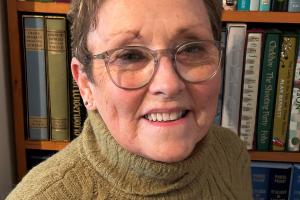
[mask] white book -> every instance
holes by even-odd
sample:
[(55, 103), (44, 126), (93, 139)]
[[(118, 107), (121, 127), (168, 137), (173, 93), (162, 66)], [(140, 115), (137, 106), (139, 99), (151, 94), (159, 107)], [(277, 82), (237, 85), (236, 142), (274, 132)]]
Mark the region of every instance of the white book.
[(294, 80), (294, 84), (292, 96), (292, 101), (290, 118), (288, 136), (288, 151), (298, 151), (300, 150), (299, 145), (300, 147), (300, 42), (298, 48), (297, 61), (295, 71)]
[(228, 128), (238, 134), (239, 115), (240, 107), (241, 91), (241, 87), (243, 67), (244, 50), (245, 42), (246, 35), (247, 25), (243, 23), (228, 23), (227, 26), (228, 33), (227, 35), (226, 56), (225, 69), (224, 90), (222, 114), (222, 119), (221, 126)]
[(255, 130), (257, 103), (258, 92), (259, 82), (261, 63), (261, 53), (263, 32), (248, 32), (247, 36), (246, 53), (245, 51), (244, 77), (242, 89), (242, 103), (241, 107), (240, 128), (240, 136), (241, 140), (245, 143), (248, 150), (253, 149), (253, 142)]
[(260, 0), (250, 0), (250, 11), (258, 11), (260, 6)]

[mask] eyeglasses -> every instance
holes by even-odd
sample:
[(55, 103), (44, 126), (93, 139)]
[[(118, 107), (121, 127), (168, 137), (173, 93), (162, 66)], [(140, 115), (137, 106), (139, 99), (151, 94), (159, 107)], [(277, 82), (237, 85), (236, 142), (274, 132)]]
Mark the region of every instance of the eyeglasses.
[(176, 72), (179, 77), (184, 80), (191, 83), (197, 83), (209, 80), (218, 72), (220, 65), (222, 50), (220, 41), (208, 40), (203, 41), (197, 41), (184, 43), (173, 49), (167, 49), (153, 50), (140, 46), (127, 46), (106, 51), (102, 53), (93, 55), (93, 59), (103, 59), (105, 63), (106, 69), (113, 83), (117, 86), (124, 89), (138, 89), (148, 84), (154, 76), (159, 65), (159, 61), (161, 56), (165, 55), (169, 57)]

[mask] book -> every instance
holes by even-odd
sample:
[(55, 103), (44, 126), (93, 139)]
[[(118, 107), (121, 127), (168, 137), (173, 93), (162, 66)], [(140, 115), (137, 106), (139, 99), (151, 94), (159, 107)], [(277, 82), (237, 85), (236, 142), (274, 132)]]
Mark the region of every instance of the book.
[(47, 60), (49, 97), (50, 106), (49, 104), (50, 124), (50, 135), (51, 140), (56, 140), (61, 141), (70, 139), (69, 128), (69, 113), (68, 106), (69, 108), (68, 93), (68, 68), (69, 68), (67, 60), (67, 51), (66, 24), (66, 18), (62, 16), (45, 16), (46, 30), (47, 52), (46, 56)]
[(277, 151), (284, 151), (285, 149), (288, 129), (290, 109), (292, 90), (293, 78), (296, 61), (295, 63), (296, 56), (297, 40), (297, 35), (290, 33), (283, 33), (281, 49), (278, 75), (277, 86), (276, 99), (272, 136), (272, 150)]
[(252, 162), (251, 164), (251, 168), (252, 186), (253, 196), (253, 200), (267, 200), (268, 194), (269, 188), (268, 190), (269, 184), (269, 176), (270, 168), (269, 163), (257, 162)]
[(252, 11), (258, 11), (260, 6), (260, 0), (250, 0), (250, 6), (249, 10)]
[[(237, 10), (240, 11), (249, 11), (250, 9), (250, 0), (242, 0), (237, 0)], [(253, 0), (251, 0), (251, 1), (255, 1)]]
[(270, 11), (271, 4), (271, 0), (260, 0), (259, 9), (259, 11)]
[(221, 125), (222, 110), (223, 98), (223, 86), (224, 78), (225, 60), (225, 51), (226, 45), (227, 31), (226, 29), (222, 29), (221, 33), (221, 37), (222, 53), (221, 71), (221, 86), (218, 98), (217, 110), (216, 115), (214, 119), (214, 123), (218, 125)]
[(273, 11), (286, 12), (288, 9), (288, 1), (290, 0), (272, 0), (271, 7), (271, 11)]
[(36, 150), (26, 150), (26, 165), (27, 170), (29, 170), (36, 166), (42, 162), (46, 160), (50, 157), (56, 153), (56, 151), (48, 150), (38, 150), (34, 149)]
[(293, 165), (292, 174), (290, 190), (289, 199), (292, 200), (300, 200), (300, 164), (295, 164)]
[(288, 12), (300, 12), (300, 0), (289, 0), (288, 3)]
[(221, 125), (232, 130), (233, 132), (238, 133), (239, 117), (240, 110), (241, 88), (242, 83), (243, 63), (245, 42), (247, 26), (246, 24), (242, 24), (228, 23), (227, 26), (227, 34), (226, 57), (225, 68), (224, 83), (222, 115)]
[[(287, 150), (290, 151), (299, 151), (300, 149), (300, 98), (300, 42), (298, 42), (298, 49), (296, 65), (294, 77), (294, 85), (292, 91), (292, 101), (289, 125), (288, 136), (288, 146)], [(300, 39), (300, 34), (298, 38)]]
[(253, 30), (248, 30), (247, 35), (246, 49), (245, 56), (245, 60), (242, 90), (240, 122), (239, 134), (241, 139), (245, 144), (248, 150), (253, 149), (253, 143), (255, 130), (256, 120), (257, 103), (258, 91), (258, 87), (260, 74), (261, 62), (261, 53), (263, 38), (263, 31), (259, 30), (251, 29)]
[(256, 134), (256, 150), (261, 151), (267, 151), (271, 149), (271, 143), (273, 122), (274, 110), (275, 105), (276, 85), (278, 68), (279, 64), (279, 60), (281, 44), (281, 32), (277, 30), (268, 30), (265, 34), (264, 48), (260, 81), (258, 103), (257, 117)]
[(48, 131), (49, 124), (48, 119), (48, 114), (47, 107), (48, 103), (47, 98), (46, 72), (45, 61), (45, 44), (44, 31), (45, 27), (44, 22), (44, 17), (36, 15), (22, 15), (23, 27), (24, 49), (25, 64), (26, 82), (26, 94), (27, 116), (27, 126), (28, 138), (32, 140), (48, 140), (49, 136)]
[(283, 163), (273, 163), (273, 164), (270, 169), (269, 176), (269, 187), (268, 198), (266, 199), (275, 200), (288, 200), (289, 190), (290, 186), (290, 182), (292, 166), (291, 164)]
[(223, 0), (222, 4), (223, 2), (223, 9), (226, 10), (232, 11), (236, 10), (237, 0)]

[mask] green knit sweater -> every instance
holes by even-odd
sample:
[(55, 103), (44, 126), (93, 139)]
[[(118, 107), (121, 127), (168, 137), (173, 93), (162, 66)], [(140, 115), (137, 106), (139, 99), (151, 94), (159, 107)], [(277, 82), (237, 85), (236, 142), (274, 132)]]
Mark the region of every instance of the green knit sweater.
[(235, 200), (245, 200), (252, 199), (250, 168), (250, 161), (248, 153), (239, 139), (235, 134), (227, 130), (213, 125), (206, 136), (196, 147), (190, 157), (183, 161), (170, 164), (149, 160), (130, 153), (117, 144), (105, 126), (99, 114), (90, 112), (84, 126), (83, 133), (63, 150), (31, 170), (16, 187), (6, 199), (11, 200), (31, 199), (38, 200), (55, 199), (53, 200), (92, 199), (106, 200), (115, 199), (121, 200), (158, 199), (178, 199), (191, 200), (196, 199)]

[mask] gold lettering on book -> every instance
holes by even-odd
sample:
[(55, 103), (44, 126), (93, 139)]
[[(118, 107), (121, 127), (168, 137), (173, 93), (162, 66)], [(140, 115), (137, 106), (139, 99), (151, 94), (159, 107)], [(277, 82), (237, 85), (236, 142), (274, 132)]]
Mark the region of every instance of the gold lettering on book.
[(44, 33), (43, 29), (31, 28), (25, 28), (25, 44), (26, 50), (33, 50), (31, 51), (43, 50), (44, 48)]
[(29, 119), (29, 128), (46, 128), (48, 127), (48, 123), (47, 118), (40, 117), (36, 116), (30, 116)]
[(65, 51), (66, 49), (65, 32), (51, 31), (47, 31), (47, 45), (48, 51)]
[(72, 115), (73, 121), (73, 133), (75, 136), (79, 136), (82, 130), (82, 120), (81, 105), (82, 107), (80, 100), (80, 93), (77, 85), (75, 81), (73, 79), (73, 87), (72, 91), (73, 101), (73, 111)]
[(63, 129), (67, 129), (68, 127), (68, 120), (64, 119), (51, 119), (51, 128), (54, 129), (58, 130)]

